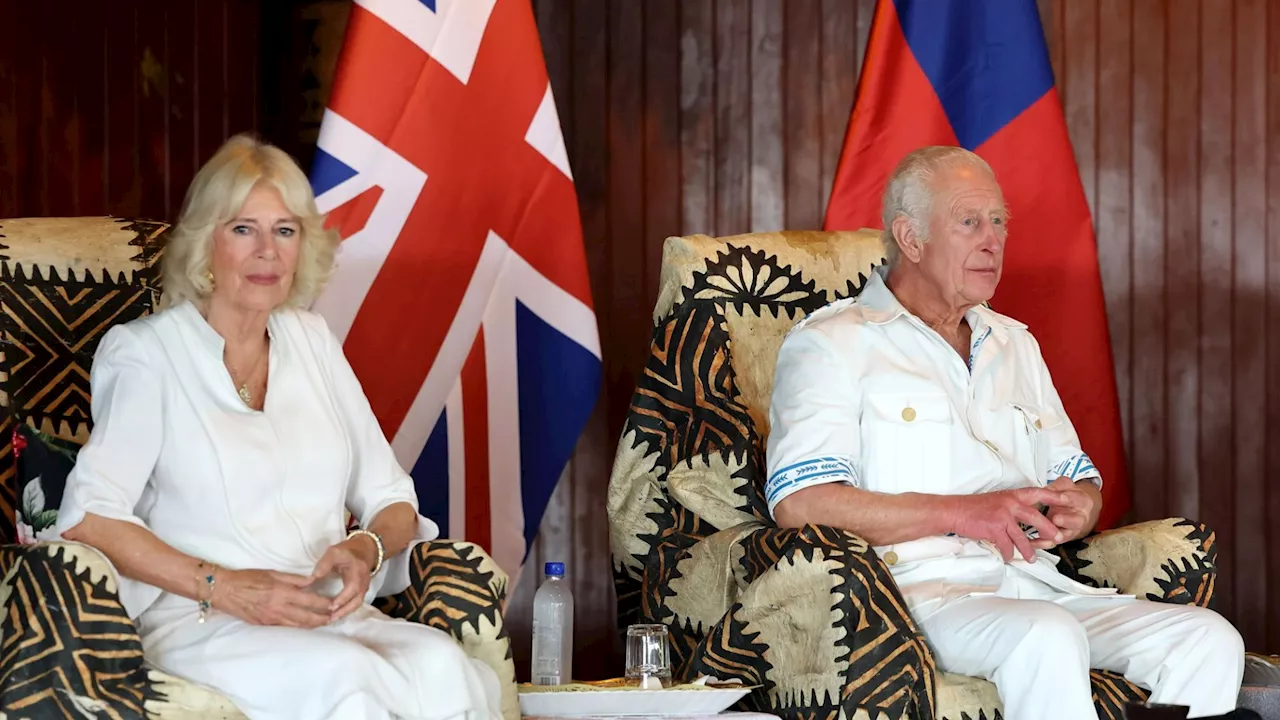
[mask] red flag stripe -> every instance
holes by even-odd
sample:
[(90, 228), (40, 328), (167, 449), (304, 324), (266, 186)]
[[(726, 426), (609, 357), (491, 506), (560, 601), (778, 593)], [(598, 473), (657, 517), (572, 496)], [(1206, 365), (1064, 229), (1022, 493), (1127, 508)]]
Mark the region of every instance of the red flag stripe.
[(489, 468), (488, 403), (485, 357), (485, 338), (483, 328), (477, 335), (461, 374), (464, 425), (466, 482), (466, 501), (465, 514), (468, 539), (486, 548), (491, 548), (491, 536)]

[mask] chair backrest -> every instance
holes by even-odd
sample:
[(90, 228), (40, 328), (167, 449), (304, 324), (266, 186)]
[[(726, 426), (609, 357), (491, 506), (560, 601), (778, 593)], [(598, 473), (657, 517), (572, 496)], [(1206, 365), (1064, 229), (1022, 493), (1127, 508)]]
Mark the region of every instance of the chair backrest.
[(647, 563), (662, 564), (660, 546), (678, 536), (694, 538), (749, 520), (769, 521), (763, 498), (764, 444), (768, 431), (768, 411), (777, 352), (787, 332), (805, 315), (836, 300), (856, 295), (883, 256), (879, 230), (850, 232), (791, 232), (757, 233), (718, 238), (701, 235), (670, 238), (665, 242), (651, 351), (623, 428), (610, 482), (608, 510), (621, 624), (628, 624), (640, 616), (642, 577)]
[[(106, 217), (0, 219), (0, 430), (0, 541), (16, 537), (15, 517), (25, 486), (19, 489), (12, 440), (16, 423), (22, 423), (39, 435), (73, 448), (87, 440), (90, 424), (89, 371), (99, 339), (111, 326), (151, 313), (156, 306), (160, 290), (159, 265), (168, 227), (167, 223)], [(42, 498), (44, 509), (55, 508), (59, 487)]]
[(732, 350), (731, 361), (741, 399), (761, 435), (767, 435), (769, 400), (778, 350), (787, 332), (805, 315), (835, 300), (856, 295), (874, 267), (883, 261), (883, 250), (878, 229), (843, 232), (793, 231), (746, 234), (717, 238), (700, 235), (669, 238), (664, 245), (659, 293), (654, 313), (655, 328), (687, 300), (712, 301), (722, 308)]

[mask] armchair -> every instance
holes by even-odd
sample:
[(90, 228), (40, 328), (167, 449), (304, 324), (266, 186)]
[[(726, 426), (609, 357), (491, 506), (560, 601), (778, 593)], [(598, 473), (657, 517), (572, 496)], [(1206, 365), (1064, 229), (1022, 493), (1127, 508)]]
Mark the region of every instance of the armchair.
[[(0, 219), (0, 480), (0, 543), (0, 581), (0, 716), (13, 719), (99, 716), (119, 718), (244, 718), (238, 709), (221, 694), (149, 667), (135, 627), (118, 600), (116, 574), (106, 558), (89, 546), (47, 538), (77, 446), (87, 440), (90, 421), (89, 370), (97, 343), (110, 326), (150, 313), (161, 292), (157, 262), (163, 250), (167, 224), (110, 218)], [(437, 627), (457, 639), (468, 654), (492, 666), (503, 685), (503, 712), (507, 720), (519, 718), (512, 653), (502, 614), (508, 577), (477, 545), (441, 539), (414, 548), (409, 589), (380, 601), (379, 608), (390, 615)]]
[[(995, 686), (985, 680), (939, 672), (927, 642), (908, 613), (890, 573), (868, 544), (854, 534), (829, 527), (776, 528), (768, 513), (763, 494), (769, 401), (777, 352), (787, 331), (802, 317), (834, 300), (855, 296), (882, 257), (877, 230), (854, 232), (781, 232), (714, 238), (701, 235), (670, 238), (665, 243), (651, 349), (620, 438), (607, 495), (619, 623), (662, 622), (671, 630), (674, 674), (687, 680), (704, 673), (759, 686), (740, 706), (792, 718), (996, 719), (1003, 713)], [(1213, 593), (1215, 549), (1213, 532), (1195, 522), (1171, 518), (1101, 533), (1059, 549), (1062, 569), (1081, 581), (1160, 601), (1208, 605)], [(1101, 718), (1122, 718), (1125, 702), (1145, 700), (1147, 692), (1114, 673), (1093, 671), (1094, 700)]]

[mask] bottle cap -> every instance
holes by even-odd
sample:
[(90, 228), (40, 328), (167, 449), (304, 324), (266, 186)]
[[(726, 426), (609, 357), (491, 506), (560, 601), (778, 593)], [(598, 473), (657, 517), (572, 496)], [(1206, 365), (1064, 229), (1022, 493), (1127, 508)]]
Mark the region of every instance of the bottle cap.
[(565, 573), (565, 565), (561, 562), (546, 562), (544, 569), (545, 574), (550, 577), (563, 577)]

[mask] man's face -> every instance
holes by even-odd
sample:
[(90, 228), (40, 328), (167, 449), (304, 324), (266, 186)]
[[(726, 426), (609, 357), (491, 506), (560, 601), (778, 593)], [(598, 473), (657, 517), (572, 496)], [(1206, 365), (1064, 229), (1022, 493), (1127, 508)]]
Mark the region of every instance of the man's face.
[(991, 175), (977, 167), (947, 168), (934, 177), (934, 196), (929, 223), (929, 239), (917, 257), (921, 273), (936, 286), (942, 297), (951, 298), (959, 305), (975, 305), (988, 301), (994, 294), (1002, 274), (1003, 252), (1007, 236), (1007, 212), (1000, 188)]

